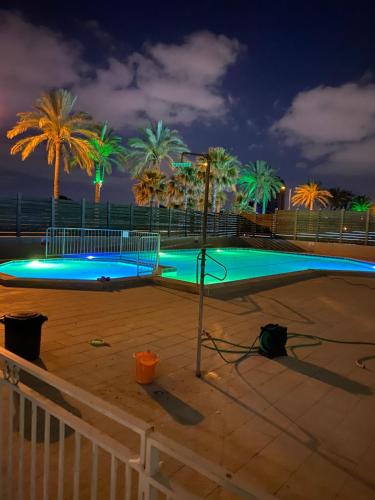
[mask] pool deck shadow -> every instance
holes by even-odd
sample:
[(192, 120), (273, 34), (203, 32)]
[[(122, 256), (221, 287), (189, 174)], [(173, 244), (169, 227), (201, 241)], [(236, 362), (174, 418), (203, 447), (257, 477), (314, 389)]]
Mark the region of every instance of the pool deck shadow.
[[(81, 418), (81, 412), (64, 398), (61, 392), (54, 387), (38, 379), (26, 372), (20, 371), (20, 381), (28, 387), (42, 395), (43, 397), (76, 416)], [(31, 441), (32, 417), (32, 406), (30, 400), (25, 399), (24, 417), (24, 435), (27, 440)], [(44, 411), (38, 407), (36, 417), (38, 424), (36, 428), (36, 442), (40, 443), (44, 442), (45, 424), (45, 419), (46, 415)], [(49, 443), (55, 443), (59, 441), (59, 421), (51, 415), (50, 422)], [(20, 409), (19, 404), (19, 398), (14, 398), (14, 427), (18, 430), (19, 422), (19, 413)], [(47, 367), (40, 358), (34, 362), (35, 365), (47, 371)], [(69, 437), (74, 431), (69, 427), (65, 425), (64, 434), (65, 438)]]
[(181, 399), (170, 392), (165, 388), (157, 383), (150, 384), (144, 385), (142, 387), (149, 396), (155, 401), (178, 423), (187, 426), (196, 426), (204, 420), (204, 416), (197, 410)]
[(315, 379), (324, 383), (343, 390), (353, 394), (364, 395), (370, 396), (374, 394), (371, 388), (365, 385), (321, 366), (316, 365), (310, 362), (293, 357), (286, 356), (275, 358), (278, 363), (289, 369), (311, 378)]

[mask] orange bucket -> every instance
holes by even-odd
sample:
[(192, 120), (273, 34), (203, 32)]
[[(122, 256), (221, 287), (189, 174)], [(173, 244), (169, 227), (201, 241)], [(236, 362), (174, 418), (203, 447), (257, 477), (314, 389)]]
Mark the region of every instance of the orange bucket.
[(136, 382), (140, 384), (148, 384), (153, 382), (155, 375), (156, 366), (159, 361), (159, 357), (155, 353), (148, 351), (134, 353), (133, 355), (136, 361)]

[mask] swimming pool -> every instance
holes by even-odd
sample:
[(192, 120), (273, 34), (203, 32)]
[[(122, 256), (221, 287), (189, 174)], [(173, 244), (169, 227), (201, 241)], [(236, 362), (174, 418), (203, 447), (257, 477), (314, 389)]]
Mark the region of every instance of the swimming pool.
[[(238, 248), (207, 249), (207, 256), (214, 258), (217, 262), (208, 258), (206, 266), (206, 273), (222, 278), (226, 268), (227, 273), (223, 283), (308, 270), (324, 270), (368, 272), (375, 273), (375, 264), (349, 259), (301, 254)], [(53, 280), (83, 280), (94, 281), (106, 276), (112, 279), (152, 275), (153, 267), (145, 262), (143, 266), (119, 260), (119, 256), (115, 254), (99, 254), (89, 255), (83, 254), (65, 258), (11, 261), (0, 265), (0, 272), (17, 278)], [(164, 250), (160, 252), (160, 265), (167, 267), (162, 272), (162, 277), (192, 283), (196, 283), (198, 249), (188, 250)], [(206, 276), (205, 284), (214, 284), (222, 282), (212, 276)]]
[(139, 275), (152, 275), (152, 267), (144, 266), (139, 266), (129, 263), (110, 260), (75, 259), (71, 258), (67, 259), (50, 259), (11, 261), (0, 265), (0, 273), (7, 274), (19, 278), (24, 278), (58, 280), (97, 280), (103, 277), (118, 278), (131, 277), (135, 277)]
[[(325, 270), (375, 272), (375, 264), (348, 259), (332, 257), (324, 257), (307, 254), (301, 254), (238, 248), (223, 248), (221, 249), (207, 249), (207, 255), (212, 257), (225, 266), (227, 270), (227, 275), (223, 282), (229, 282), (308, 270)], [(160, 264), (164, 266), (171, 266), (176, 269), (163, 271), (163, 277), (192, 283), (196, 282), (197, 257), (200, 250), (164, 250), (160, 252)], [(224, 269), (218, 264), (209, 258), (206, 265), (206, 272), (224, 278)], [(209, 284), (220, 283), (217, 279), (207, 275), (204, 282)]]

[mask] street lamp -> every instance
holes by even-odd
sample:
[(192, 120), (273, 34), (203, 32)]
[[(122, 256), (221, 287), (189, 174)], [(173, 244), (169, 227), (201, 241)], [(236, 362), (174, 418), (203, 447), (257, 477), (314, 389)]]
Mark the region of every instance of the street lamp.
[(206, 256), (207, 234), (208, 208), (209, 192), (210, 170), (211, 164), (209, 155), (206, 153), (199, 153), (183, 152), (181, 155), (181, 162), (179, 163), (174, 162), (172, 165), (176, 167), (188, 167), (193, 164), (190, 162), (184, 162), (184, 156), (193, 156), (201, 158), (205, 160), (203, 165), (206, 167), (205, 172), (205, 187), (204, 198), (203, 221), (201, 232), (201, 246), (200, 253), (201, 257), (199, 291), (199, 311), (198, 316), (197, 339), (196, 366), (196, 376), (201, 378), (201, 350), (202, 346), (203, 324), (204, 302), (204, 284), (205, 274)]

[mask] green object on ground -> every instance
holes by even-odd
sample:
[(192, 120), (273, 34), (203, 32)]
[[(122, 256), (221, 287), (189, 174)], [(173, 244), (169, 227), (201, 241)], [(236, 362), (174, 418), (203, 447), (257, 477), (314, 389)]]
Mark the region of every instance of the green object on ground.
[(109, 344), (102, 339), (98, 338), (94, 339), (92, 339), (89, 344), (95, 347), (109, 346), (111, 344)]

